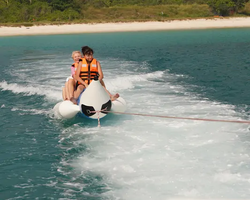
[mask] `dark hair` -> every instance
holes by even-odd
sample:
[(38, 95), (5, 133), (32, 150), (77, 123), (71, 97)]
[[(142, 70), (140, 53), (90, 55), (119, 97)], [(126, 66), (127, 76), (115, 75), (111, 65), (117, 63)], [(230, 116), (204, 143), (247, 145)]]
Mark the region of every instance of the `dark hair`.
[(93, 48), (92, 50), (91, 48), (87, 46), (83, 46), (82, 49), (83, 56), (84, 55), (94, 54)]

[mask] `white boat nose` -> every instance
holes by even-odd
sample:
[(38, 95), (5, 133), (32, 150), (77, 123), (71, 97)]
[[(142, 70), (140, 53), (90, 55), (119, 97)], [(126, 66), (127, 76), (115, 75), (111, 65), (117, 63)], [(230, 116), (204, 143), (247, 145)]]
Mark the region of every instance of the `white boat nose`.
[(108, 113), (103, 112), (102, 110), (106, 108), (108, 112), (111, 108), (111, 102), (110, 98), (108, 94), (103, 87), (98, 79), (97, 75), (94, 80), (93, 80), (82, 94), (80, 97), (79, 104), (81, 112), (83, 115), (89, 118), (96, 119), (104, 117)]

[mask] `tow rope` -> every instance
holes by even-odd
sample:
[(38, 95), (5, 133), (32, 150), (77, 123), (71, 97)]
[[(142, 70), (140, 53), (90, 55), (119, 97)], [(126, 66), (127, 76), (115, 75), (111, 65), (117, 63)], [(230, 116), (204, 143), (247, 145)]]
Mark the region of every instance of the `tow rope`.
[(149, 114), (137, 113), (119, 112), (109, 111), (105, 111), (105, 109), (98, 111), (91, 111), (98, 114), (98, 127), (100, 127), (100, 122), (99, 113), (104, 111), (108, 113), (120, 114), (127, 115), (143, 116), (150, 117), (164, 118), (171, 119), (179, 119), (186, 120), (201, 121), (218, 122), (235, 123), (237, 123), (250, 124), (250, 121), (240, 120), (225, 120), (215, 119), (197, 118), (185, 117), (169, 116), (157, 115)]

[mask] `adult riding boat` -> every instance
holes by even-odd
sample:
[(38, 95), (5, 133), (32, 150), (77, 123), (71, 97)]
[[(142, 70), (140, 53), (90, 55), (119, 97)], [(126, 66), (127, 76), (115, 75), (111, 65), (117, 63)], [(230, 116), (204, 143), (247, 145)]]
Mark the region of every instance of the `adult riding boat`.
[(72, 101), (67, 100), (56, 104), (53, 109), (55, 113), (55, 115), (61, 118), (68, 119), (75, 117), (76, 114), (80, 113), (84, 116), (88, 118), (95, 119), (99, 119), (105, 117), (109, 112), (106, 111), (120, 112), (124, 112), (126, 109), (126, 103), (124, 99), (120, 97), (113, 101), (110, 100), (110, 97), (103, 87), (98, 79), (98, 77), (95, 77), (94, 79), (80, 96), (78, 100), (78, 104), (76, 105), (71, 102)]

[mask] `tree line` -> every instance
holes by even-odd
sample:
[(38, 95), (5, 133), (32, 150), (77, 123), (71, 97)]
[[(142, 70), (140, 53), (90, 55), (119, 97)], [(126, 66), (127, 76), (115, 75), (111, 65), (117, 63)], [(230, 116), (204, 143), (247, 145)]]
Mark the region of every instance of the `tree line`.
[[(0, 23), (36, 22), (43, 21), (51, 22), (56, 21), (63, 22), (79, 20), (97, 19), (97, 16), (104, 17), (99, 13), (102, 12), (106, 15), (111, 15), (110, 18), (115, 16), (111, 14), (115, 12), (117, 13), (114, 15), (120, 16), (121, 22), (124, 16), (119, 15), (119, 12), (124, 12), (123, 15), (130, 14), (132, 10), (139, 13), (139, 10), (151, 8), (148, 15), (141, 15), (141, 17), (145, 18), (156, 17), (152, 13), (155, 7), (155, 12), (159, 12), (160, 6), (165, 6), (165, 12), (162, 11), (156, 15), (163, 15), (160, 17), (172, 17), (178, 16), (178, 6), (182, 6), (182, 13), (187, 12), (187, 16), (196, 16), (195, 13), (200, 8), (207, 10), (213, 15), (227, 16), (233, 13), (237, 13), (241, 9), (242, 9), (249, 0), (0, 0)], [(133, 17), (130, 20), (136, 20), (138, 15), (132, 13)], [(169, 15), (170, 10), (172, 12), (177, 12), (177, 15)], [(200, 5), (204, 5), (208, 7), (202, 7), (196, 8)], [(206, 17), (208, 11), (203, 11), (206, 13), (203, 17)], [(194, 12), (194, 15), (191, 15), (190, 12)], [(181, 16), (186, 17), (183, 13)], [(202, 13), (198, 15), (202, 17), (202, 16)], [(192, 7), (189, 5), (195, 5)]]

